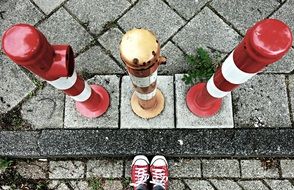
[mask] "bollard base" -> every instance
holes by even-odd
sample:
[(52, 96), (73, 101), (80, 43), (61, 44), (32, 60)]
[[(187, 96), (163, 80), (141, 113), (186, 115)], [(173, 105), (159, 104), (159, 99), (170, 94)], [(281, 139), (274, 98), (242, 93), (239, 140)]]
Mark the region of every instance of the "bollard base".
[(101, 101), (100, 104), (97, 105), (97, 110), (93, 111), (94, 110), (90, 110), (84, 106), (82, 102), (76, 102), (76, 108), (79, 112), (82, 115), (89, 118), (93, 118), (98, 117), (104, 114), (107, 110), (109, 106), (110, 102), (110, 98), (108, 93), (105, 88), (99, 85), (90, 85), (93, 90), (101, 97)]
[(186, 98), (186, 103), (190, 111), (195, 115), (199, 117), (210, 117), (214, 115), (220, 110), (222, 103), (222, 99), (217, 99), (216, 101), (211, 107), (207, 108), (200, 107), (196, 102), (195, 99), (206, 85), (206, 83), (198, 83), (190, 88), (187, 93)]
[(157, 104), (153, 107), (149, 109), (143, 109), (139, 103), (139, 100), (136, 94), (134, 92), (131, 99), (131, 106), (134, 113), (140, 117), (145, 119), (149, 119), (153, 118), (157, 116), (163, 111), (164, 107), (164, 101), (165, 103), (164, 97), (162, 93), (158, 88), (155, 96)]

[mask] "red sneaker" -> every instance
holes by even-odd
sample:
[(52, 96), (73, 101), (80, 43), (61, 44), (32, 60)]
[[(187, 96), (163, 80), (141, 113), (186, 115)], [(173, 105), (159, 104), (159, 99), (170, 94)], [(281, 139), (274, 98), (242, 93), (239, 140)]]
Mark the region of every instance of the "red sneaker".
[(134, 187), (134, 190), (137, 190), (138, 186), (143, 185), (147, 186), (147, 185), (149, 178), (149, 161), (147, 157), (142, 155), (139, 155), (134, 158), (132, 163), (131, 176), (132, 183), (129, 185)]
[(150, 171), (152, 179), (151, 179), (150, 183), (153, 184), (153, 188), (157, 186), (161, 186), (164, 190), (168, 190), (168, 165), (167, 161), (164, 156), (156, 156), (152, 159), (150, 167)]

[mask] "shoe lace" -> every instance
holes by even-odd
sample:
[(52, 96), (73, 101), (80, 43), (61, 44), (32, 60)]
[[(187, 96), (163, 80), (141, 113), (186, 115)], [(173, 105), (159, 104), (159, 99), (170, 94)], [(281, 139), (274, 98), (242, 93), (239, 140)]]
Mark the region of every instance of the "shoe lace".
[(149, 182), (152, 184), (154, 184), (154, 186), (158, 186), (159, 185), (163, 187), (164, 189), (167, 187), (165, 187), (167, 180), (168, 182), (168, 177), (163, 175), (165, 174), (164, 169), (158, 168), (154, 168), (152, 172), (152, 180)]
[(149, 175), (146, 168), (136, 168), (135, 171), (135, 176), (136, 182), (134, 183), (130, 183), (130, 186), (137, 187), (142, 184), (146, 184), (147, 180), (149, 179)]

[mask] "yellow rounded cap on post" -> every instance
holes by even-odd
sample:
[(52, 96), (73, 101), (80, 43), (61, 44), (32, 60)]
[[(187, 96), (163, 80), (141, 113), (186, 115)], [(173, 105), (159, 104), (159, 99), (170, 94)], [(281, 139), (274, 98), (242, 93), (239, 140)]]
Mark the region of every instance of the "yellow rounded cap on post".
[(125, 34), (122, 38), (119, 49), (121, 58), (126, 66), (133, 84), (135, 91), (131, 98), (131, 106), (133, 111), (139, 116), (147, 119), (155, 117), (161, 113), (164, 108), (164, 97), (161, 91), (157, 87), (157, 72), (158, 66), (167, 60), (164, 57), (160, 56), (160, 45), (155, 35), (151, 31), (144, 29), (132, 29)]

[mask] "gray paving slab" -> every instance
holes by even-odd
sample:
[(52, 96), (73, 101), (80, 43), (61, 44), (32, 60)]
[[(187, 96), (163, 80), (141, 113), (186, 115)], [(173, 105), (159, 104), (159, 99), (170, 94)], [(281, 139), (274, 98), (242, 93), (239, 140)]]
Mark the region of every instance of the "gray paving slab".
[(108, 25), (115, 21), (118, 18), (123, 14), (123, 12), (127, 10), (131, 4), (126, 0), (117, 1), (115, 0), (110, 0), (105, 3), (105, 1), (101, 0), (98, 1), (94, 0), (88, 0), (86, 4), (84, 1), (76, 0), (71, 0), (73, 1), (68, 1), (65, 5), (73, 14), (77, 16), (79, 20), (80, 20), (88, 26), (91, 32), (97, 34), (106, 28), (106, 25)]
[(294, 69), (294, 50), (292, 47), (287, 54), (279, 61), (267, 67), (263, 72), (264, 73), (289, 73), (293, 71)]
[(214, 188), (208, 181), (204, 180), (200, 180), (186, 179), (188, 180), (184, 180), (191, 190), (214, 190)]
[(278, 168), (275, 167), (267, 169), (262, 166), (262, 162), (259, 160), (241, 160), (241, 166), (242, 178), (277, 178), (279, 177), (279, 173)]
[(186, 190), (186, 188), (182, 181), (180, 180), (169, 180), (169, 190)]
[(271, 189), (278, 190), (294, 190), (294, 186), (287, 180), (269, 180), (265, 179), (265, 182), (269, 185)]
[(213, 184), (217, 189), (218, 190), (242, 190), (242, 189), (235, 181), (231, 180), (224, 180), (212, 179), (209, 181), (213, 183)]
[(280, 160), (280, 162), (282, 173), (282, 177), (287, 178), (294, 178), (294, 160)]
[(158, 87), (162, 92), (165, 98), (165, 105), (164, 109), (161, 114), (153, 118), (149, 119), (144, 119), (138, 116), (133, 112), (130, 104), (130, 100), (132, 95), (134, 91), (132, 88), (132, 83), (129, 76), (125, 76), (122, 78), (121, 95), (121, 128), (142, 128), (146, 129), (163, 128), (174, 128), (174, 104), (173, 81), (173, 76), (158, 76), (157, 83)]
[(55, 44), (68, 44), (72, 46), (74, 51), (74, 52), (78, 52), (87, 46), (93, 39), (87, 31), (63, 8), (60, 8), (60, 9), (43, 22), (37, 27), (44, 33), (50, 43)]
[(183, 73), (187, 73), (187, 72), (190, 68), (185, 58), (185, 56), (183, 52), (177, 47), (172, 43), (170, 41), (162, 48), (161, 53), (161, 54), (167, 58), (167, 60), (166, 64), (160, 65), (159, 70), (159, 74), (167, 74), (169, 75)]
[(291, 14), (294, 8), (294, 1), (290, 0), (289, 0), (284, 3), (286, 4), (283, 4), (281, 8), (280, 8), (273, 14), (272, 18), (275, 18), (280, 20), (286, 23), (292, 30), (293, 32), (294, 28), (294, 20), (292, 18), (292, 14)]
[(12, 25), (18, 23), (26, 23), (34, 25), (35, 24), (45, 16), (29, 1), (27, 0), (3, 0), (1, 1), (0, 2), (0, 13), (1, 11), (0, 18), (0, 23), (1, 21), (0, 29), (0, 33), (2, 36), (2, 33), (6, 30)]
[(119, 98), (119, 84), (120, 78), (114, 75), (105, 75), (103, 76), (97, 75), (89, 80), (89, 84), (93, 84), (102, 85), (108, 92), (110, 96), (110, 106), (105, 114), (99, 117), (95, 118), (87, 118), (82, 116), (78, 113), (76, 109), (74, 100), (67, 96), (66, 98), (65, 109), (64, 127), (67, 128), (118, 128)]
[(76, 68), (78, 72), (85, 72), (89, 74), (122, 74), (125, 72), (103, 51), (99, 46), (95, 46), (81, 54), (75, 59), (76, 64)]
[(197, 159), (181, 159), (175, 160), (177, 159), (172, 159), (168, 161), (169, 165), (170, 178), (174, 178), (199, 177), (201, 177), (201, 161)]
[(65, 0), (49, 0), (51, 1), (45, 0), (33, 0), (36, 4), (44, 13), (48, 15), (49, 14), (55, 9), (62, 4)]
[(290, 95), (289, 99), (290, 99), (289, 101), (291, 105), (291, 112), (293, 119), (294, 117), (294, 75), (289, 75), (288, 82), (289, 82), (288, 86), (289, 92), (289, 97)]
[(198, 14), (182, 29), (173, 37), (173, 41), (181, 47), (185, 52), (189, 54), (193, 54), (198, 47), (201, 47), (213, 49), (225, 54), (229, 53), (239, 42), (241, 38), (238, 34), (214, 13), (210, 9), (206, 7)]
[(15, 166), (16, 170), (23, 178), (30, 179), (46, 179), (48, 171), (48, 164), (47, 162), (33, 161), (32, 162), (18, 161)]
[(233, 128), (234, 126), (233, 118), (232, 101), (231, 95), (229, 94), (223, 98), (223, 104), (221, 110), (215, 115), (209, 118), (201, 118), (196, 116), (191, 112), (190, 111), (186, 105), (186, 94), (189, 89), (192, 85), (186, 85), (183, 80), (182, 82), (183, 75), (179, 74), (180, 75), (175, 75), (176, 100), (176, 119), (177, 123), (176, 128)]
[(263, 181), (255, 180), (251, 180), (249, 181), (238, 181), (238, 182), (243, 189), (248, 190), (270, 190), (261, 182)]
[(87, 181), (73, 180), (68, 181), (56, 180), (50, 180), (48, 186), (49, 189), (60, 190), (73, 190), (71, 189), (80, 190), (92, 190), (92, 188), (88, 185)]
[(123, 34), (118, 28), (111, 28), (101, 36), (98, 39), (98, 40), (107, 51), (113, 55), (115, 59), (121, 63), (122, 63), (120, 56), (119, 49), (119, 45), (122, 38)]
[(123, 190), (123, 186), (120, 180), (105, 180), (104, 184), (103, 185), (103, 190)]
[(233, 93), (234, 117), (236, 127), (290, 127), (291, 125), (286, 88), (285, 79), (284, 75), (270, 75), (259, 75), (255, 76), (251, 79), (242, 85), (237, 89)]
[(234, 159), (229, 159), (215, 160), (211, 159), (207, 160), (206, 159), (202, 160), (202, 169), (203, 177), (226, 177), (235, 178), (240, 177), (240, 174), (239, 161)]
[(53, 128), (63, 128), (63, 124), (64, 104), (65, 96), (63, 92), (56, 89), (50, 85), (48, 85), (43, 89), (39, 90), (36, 95), (32, 97), (22, 105), (21, 112), (23, 119), (27, 120), (31, 124), (34, 129)]
[(85, 165), (86, 164), (80, 161), (50, 161), (49, 164), (49, 179), (80, 179), (84, 177)]
[(179, 16), (169, 7), (165, 3), (161, 1), (155, 0), (146, 0), (144, 1), (140, 1), (129, 11), (121, 18), (118, 20), (118, 24), (126, 31), (127, 31), (133, 28), (146, 28), (154, 32), (158, 38), (161, 44), (165, 43), (169, 37), (170, 37), (184, 24), (184, 20)]
[(211, 3), (211, 6), (221, 15), (228, 21), (234, 25), (242, 34), (245, 34), (246, 30), (251, 27), (254, 23), (265, 18), (271, 14), (277, 7), (278, 9), (279, 3), (275, 0), (270, 0), (266, 1), (262, 0), (250, 1), (251, 0), (235, 1), (225, 0), (221, 0), (219, 1), (215, 1)]
[(200, 10), (209, 0), (204, 0), (186, 1), (168, 0), (166, 0), (170, 7), (174, 9), (182, 16), (186, 19), (188, 20)]
[(3, 64), (0, 64), (0, 77), (1, 75), (0, 82), (0, 113), (5, 113), (9, 111), (17, 105), (36, 88), (32, 81), (26, 76), (16, 64), (9, 60), (4, 55), (0, 54), (0, 60)]
[(123, 176), (123, 161), (121, 160), (117, 160), (107, 159), (109, 160), (103, 159), (105, 160), (88, 160), (86, 164), (87, 164), (87, 168), (86, 175), (87, 178), (95, 177), (112, 178), (118, 178)]

